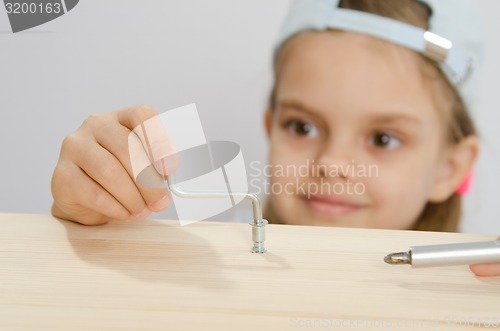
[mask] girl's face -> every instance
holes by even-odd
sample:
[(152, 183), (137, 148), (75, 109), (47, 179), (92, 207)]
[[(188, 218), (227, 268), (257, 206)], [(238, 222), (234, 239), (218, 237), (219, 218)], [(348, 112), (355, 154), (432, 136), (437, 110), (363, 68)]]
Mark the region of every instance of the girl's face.
[(447, 177), (445, 133), (443, 122), (443, 111), (438, 110), (428, 87), (429, 81), (422, 75), (418, 54), (371, 38), (351, 33), (350, 32), (306, 32), (289, 42), (281, 59), (275, 99), (275, 110), (266, 114), (266, 125), (270, 141), (270, 164), (273, 171), (270, 184), (271, 200), (276, 214), (284, 223), (292, 224), (401, 229), (410, 229), (429, 200), (444, 200), (442, 184), (439, 188), (440, 177)]

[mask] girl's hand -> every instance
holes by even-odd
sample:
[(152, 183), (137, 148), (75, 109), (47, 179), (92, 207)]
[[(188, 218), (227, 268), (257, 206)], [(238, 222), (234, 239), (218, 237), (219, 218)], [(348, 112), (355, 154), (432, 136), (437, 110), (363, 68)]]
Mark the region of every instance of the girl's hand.
[(470, 268), (472, 272), (478, 276), (500, 276), (500, 263), (493, 263), (489, 264), (482, 264), (470, 265)]
[[(135, 128), (144, 129), (143, 122), (149, 119), (148, 123), (159, 119), (155, 110), (147, 106), (138, 106), (109, 113), (95, 114), (88, 117), (77, 131), (65, 138), (62, 144), (59, 160), (53, 174), (51, 186), (54, 199), (52, 210), (54, 216), (88, 225), (103, 224), (112, 219), (125, 220), (146, 218), (154, 211), (161, 211), (169, 205), (171, 198), (163, 182), (163, 178), (155, 170), (155, 185), (142, 186), (137, 184), (135, 170), (131, 163), (130, 146), (134, 146), (133, 150), (132, 163), (138, 163), (134, 159), (141, 159), (139, 163), (149, 162), (147, 148), (151, 153), (151, 146), (145, 146), (144, 135), (138, 134)], [(149, 132), (149, 139), (157, 142), (155, 149), (156, 154), (166, 156), (172, 150), (167, 138), (159, 129), (154, 132)], [(160, 172), (155, 161), (155, 168)], [(130, 143), (135, 139), (135, 145)], [(171, 169), (177, 165), (170, 165)]]

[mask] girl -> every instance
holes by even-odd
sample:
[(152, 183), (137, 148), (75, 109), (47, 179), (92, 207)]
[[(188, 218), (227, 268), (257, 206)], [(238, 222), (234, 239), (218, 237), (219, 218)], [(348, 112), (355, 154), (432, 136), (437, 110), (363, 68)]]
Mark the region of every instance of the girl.
[[(468, 176), (478, 153), (478, 141), (473, 123), (467, 112), (467, 106), (472, 105), (470, 87), (476, 77), (467, 55), (476, 53), (478, 48), (452, 40), (453, 44), (440, 36), (427, 32), (430, 23), (447, 27), (449, 33), (457, 30), (464, 15), (445, 20), (441, 14), (453, 16), (459, 8), (468, 12), (467, 3), (441, 0), (428, 4), (414, 0), (305, 0), (295, 2), (290, 9), (275, 55), (275, 82), (265, 116), (265, 125), (270, 143), (269, 161), (272, 169), (297, 169), (306, 163), (309, 173), (297, 177), (295, 171), (276, 171), (271, 178), (271, 188), (281, 187), (281, 194), (270, 194), (264, 216), (272, 223), (444, 231), (457, 231), (460, 214), (460, 197), (457, 190)], [(60, 159), (54, 173), (52, 184), (54, 216), (89, 224), (100, 224), (112, 219), (146, 218), (151, 212), (165, 209), (171, 200), (165, 188), (146, 189), (134, 184), (127, 148), (127, 135), (141, 122), (156, 115), (153, 109), (143, 106), (89, 117), (81, 128), (63, 141)], [(471, 266), (477, 275), (500, 274), (500, 265)], [(465, 46), (465, 54), (458, 46)]]

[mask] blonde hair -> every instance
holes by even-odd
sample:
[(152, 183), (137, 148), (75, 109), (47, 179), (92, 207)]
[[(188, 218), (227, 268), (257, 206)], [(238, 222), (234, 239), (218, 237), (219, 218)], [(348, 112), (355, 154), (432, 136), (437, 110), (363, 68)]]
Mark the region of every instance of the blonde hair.
[[(446, 125), (446, 139), (449, 144), (455, 144), (470, 135), (476, 135), (476, 129), (463, 101), (458, 92), (451, 84), (435, 62), (422, 56), (422, 72), (433, 82), (434, 100), (442, 111), (444, 121)], [(371, 13), (391, 18), (426, 29), (428, 29), (428, 24), (431, 13), (430, 8), (424, 3), (417, 0), (341, 0), (339, 7), (348, 8)], [(461, 215), (461, 198), (457, 193), (453, 193), (447, 200), (437, 203), (428, 202), (414, 223), (413, 230), (457, 232)], [(274, 64), (274, 72), (275, 82), (270, 96), (269, 107), (272, 112), (275, 107), (275, 101), (277, 81), (280, 68), (280, 64), (283, 59), (283, 46), (287, 44), (286, 41), (276, 52)], [(264, 210), (264, 217), (272, 223), (283, 223), (275, 212), (271, 202), (267, 201)]]

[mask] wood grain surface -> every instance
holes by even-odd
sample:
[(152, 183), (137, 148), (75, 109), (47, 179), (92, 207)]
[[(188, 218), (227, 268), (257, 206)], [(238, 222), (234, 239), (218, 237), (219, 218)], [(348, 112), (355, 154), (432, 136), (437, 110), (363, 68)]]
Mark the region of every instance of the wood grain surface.
[(112, 222), (106, 225), (90, 227), (56, 219), (48, 215), (0, 214), (0, 330), (306, 330), (462, 330), (500, 328), (500, 277), (476, 277), (464, 266), (413, 269), (409, 266), (390, 266), (383, 262), (384, 254), (405, 250), (414, 245), (492, 240), (498, 236), (406, 231), (271, 225), (267, 226), (267, 254), (251, 254), (251, 226), (246, 224), (201, 222), (182, 227), (176, 221), (154, 220), (126, 222)]

